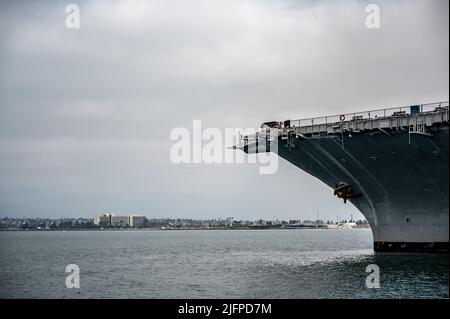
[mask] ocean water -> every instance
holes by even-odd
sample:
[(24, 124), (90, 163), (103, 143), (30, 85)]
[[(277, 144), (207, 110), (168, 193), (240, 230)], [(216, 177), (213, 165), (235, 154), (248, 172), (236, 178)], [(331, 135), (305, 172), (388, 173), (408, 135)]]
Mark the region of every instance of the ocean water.
[[(82, 231), (52, 232), (46, 231), (0, 232), (0, 298), (449, 298), (448, 276), (449, 270), (448, 255), (422, 254), (374, 253), (372, 249), (372, 235), (370, 230), (314, 230), (227, 230), (145, 231)], [(366, 287), (366, 266), (376, 264), (380, 271), (380, 289), (371, 289)], [(66, 287), (67, 264), (78, 264), (80, 271), (80, 289)]]

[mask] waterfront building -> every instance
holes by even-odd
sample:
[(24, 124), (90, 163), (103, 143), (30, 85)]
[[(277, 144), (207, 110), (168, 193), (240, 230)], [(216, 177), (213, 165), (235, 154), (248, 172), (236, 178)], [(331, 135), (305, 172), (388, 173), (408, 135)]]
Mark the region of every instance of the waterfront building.
[(93, 223), (96, 225), (103, 227), (110, 227), (111, 225), (111, 215), (109, 214), (104, 214), (100, 215), (96, 215), (93, 220)]
[(129, 220), (128, 216), (119, 216), (115, 214), (111, 214), (111, 226), (116, 226), (124, 227), (129, 225)]
[(143, 227), (146, 220), (146, 217), (142, 215), (129, 215), (128, 218), (128, 223), (130, 227), (134, 227), (136, 228)]

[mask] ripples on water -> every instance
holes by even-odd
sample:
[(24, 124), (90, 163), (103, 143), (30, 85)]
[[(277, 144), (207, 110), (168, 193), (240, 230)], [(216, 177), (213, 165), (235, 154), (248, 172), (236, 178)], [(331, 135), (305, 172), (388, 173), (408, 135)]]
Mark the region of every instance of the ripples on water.
[[(448, 298), (448, 255), (374, 253), (372, 249), (372, 236), (370, 230), (216, 230), (212, 231), (85, 231), (51, 232), (0, 232), (0, 298), (6, 298)], [(72, 263), (79, 265), (81, 272), (81, 289), (68, 289), (65, 285), (65, 266)], [(370, 264), (377, 264), (380, 269), (381, 289), (368, 289), (365, 284), (366, 268)]]

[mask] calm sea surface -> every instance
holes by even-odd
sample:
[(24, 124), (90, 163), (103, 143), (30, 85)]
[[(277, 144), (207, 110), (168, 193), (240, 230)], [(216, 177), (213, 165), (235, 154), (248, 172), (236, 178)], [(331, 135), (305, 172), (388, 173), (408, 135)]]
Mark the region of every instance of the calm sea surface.
[[(202, 230), (183, 231), (132, 231), (0, 232), (0, 298), (7, 298), (449, 298), (448, 276), (449, 270), (448, 255), (373, 253), (372, 248), (372, 235), (370, 230)], [(77, 264), (80, 269), (80, 289), (68, 289), (65, 284), (66, 276), (65, 269), (68, 264)], [(366, 289), (366, 267), (370, 264), (377, 264), (380, 270), (380, 289)]]

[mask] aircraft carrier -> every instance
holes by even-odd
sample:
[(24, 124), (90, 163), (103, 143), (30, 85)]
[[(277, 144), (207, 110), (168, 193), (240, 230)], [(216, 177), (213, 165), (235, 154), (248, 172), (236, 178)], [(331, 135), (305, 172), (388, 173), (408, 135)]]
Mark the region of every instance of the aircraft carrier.
[(370, 224), (373, 234), (375, 251), (417, 252), (441, 252), (448, 253), (449, 231), (449, 102), (442, 102), (383, 109), (347, 114), (297, 120), (276, 121), (263, 123), (257, 134), (244, 136), (236, 147), (248, 153), (267, 152), (273, 151), (289, 162), (322, 181), (331, 188), (330, 196), (337, 196), (345, 202), (349, 201), (360, 210)]

